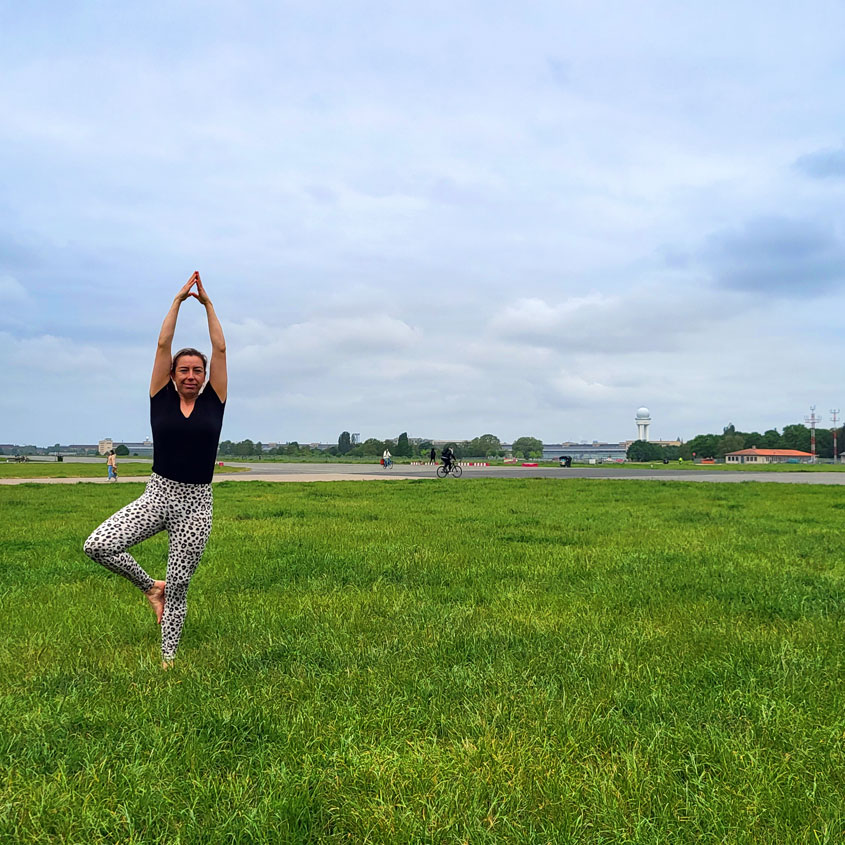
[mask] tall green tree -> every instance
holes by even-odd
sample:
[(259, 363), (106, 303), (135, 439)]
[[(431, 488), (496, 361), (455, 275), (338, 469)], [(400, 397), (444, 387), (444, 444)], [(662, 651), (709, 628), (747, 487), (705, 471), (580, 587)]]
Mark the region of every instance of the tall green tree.
[(468, 457), (484, 457), (495, 456), (499, 454), (501, 450), (501, 442), (499, 438), (492, 434), (484, 434), (475, 438), (468, 443), (465, 448)]
[(732, 433), (725, 433), (720, 439), (716, 449), (715, 456), (722, 457), (729, 453), (745, 449), (745, 437), (740, 433), (730, 432)]
[(362, 448), (362, 454), (366, 456), (380, 456), (384, 453), (385, 446), (384, 442), (375, 438), (369, 438), (361, 444)]
[(682, 448), (682, 456), (686, 459), (692, 459), (711, 458), (716, 456), (719, 445), (720, 437), (714, 434), (700, 434), (688, 441)]
[(756, 444), (759, 448), (774, 449), (784, 448), (782, 438), (779, 432), (773, 428), (765, 431), (762, 436), (761, 441)]
[(115, 449), (115, 454), (119, 456), (129, 456), (129, 451), (128, 447), (124, 444), (119, 444)]
[(339, 435), (337, 448), (339, 454), (346, 454), (351, 448), (351, 437), (350, 432), (344, 431)]
[(542, 457), (543, 444), (540, 439), (528, 436), (523, 436), (513, 441), (512, 448), (512, 452), (515, 457), (532, 458), (537, 458)]
[(407, 432), (402, 432), (399, 436), (396, 443), (395, 456), (408, 457), (411, 455), (411, 450)]
[(831, 429), (819, 428), (816, 432), (816, 453), (819, 458), (833, 458), (833, 439)]
[(782, 436), (783, 448), (810, 452), (810, 430), (802, 424), (792, 424), (784, 427)]
[(646, 441), (640, 440), (632, 442), (626, 453), (628, 461), (643, 462), (659, 460), (663, 459), (663, 451), (660, 445)]

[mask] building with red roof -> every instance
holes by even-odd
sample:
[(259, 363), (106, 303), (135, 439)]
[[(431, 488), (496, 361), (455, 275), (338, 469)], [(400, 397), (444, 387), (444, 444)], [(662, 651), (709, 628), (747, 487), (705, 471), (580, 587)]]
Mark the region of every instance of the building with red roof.
[(785, 449), (759, 449), (754, 447), (736, 451), (725, 454), (726, 463), (737, 463), (744, 464), (748, 463), (757, 464), (795, 462), (806, 463), (811, 462), (813, 457), (811, 453), (797, 450)]

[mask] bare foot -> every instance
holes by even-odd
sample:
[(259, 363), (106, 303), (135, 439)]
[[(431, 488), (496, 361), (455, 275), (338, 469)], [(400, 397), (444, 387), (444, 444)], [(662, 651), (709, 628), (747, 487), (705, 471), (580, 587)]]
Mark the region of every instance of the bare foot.
[(164, 670), (168, 670), (172, 669), (174, 664), (172, 660), (168, 660), (164, 659), (162, 661), (162, 669)]
[(161, 624), (164, 609), (165, 597), (165, 581), (154, 581), (154, 586), (148, 591), (145, 594), (153, 609), (157, 620), (157, 624)]

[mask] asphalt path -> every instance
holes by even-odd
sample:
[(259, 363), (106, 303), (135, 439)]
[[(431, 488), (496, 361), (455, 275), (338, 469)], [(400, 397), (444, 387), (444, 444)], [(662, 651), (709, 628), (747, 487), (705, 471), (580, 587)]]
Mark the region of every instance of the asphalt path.
[[(829, 485), (845, 485), (845, 472), (810, 471), (806, 472), (760, 472), (740, 470), (711, 471), (688, 469), (653, 470), (642, 468), (629, 468), (622, 470), (615, 466), (598, 467), (532, 467), (512, 466), (498, 467), (464, 466), (461, 481), (482, 478), (530, 478), (673, 481), (729, 483), (754, 482)], [(436, 479), (434, 465), (395, 465), (386, 471), (376, 462), (368, 464), (252, 462), (225, 461), (226, 465), (245, 468), (247, 472), (217, 475), (214, 482), (233, 481), (303, 481)], [(75, 483), (80, 482), (107, 483), (105, 479), (70, 478), (66, 479), (29, 479), (1, 479), (0, 484), (14, 484), (47, 481), (51, 483)], [(103, 463), (103, 458), (66, 458), (64, 462)], [(146, 480), (142, 477), (124, 477), (118, 482)], [(447, 478), (443, 483), (455, 483), (457, 479)], [(150, 463), (136, 457), (135, 461)]]

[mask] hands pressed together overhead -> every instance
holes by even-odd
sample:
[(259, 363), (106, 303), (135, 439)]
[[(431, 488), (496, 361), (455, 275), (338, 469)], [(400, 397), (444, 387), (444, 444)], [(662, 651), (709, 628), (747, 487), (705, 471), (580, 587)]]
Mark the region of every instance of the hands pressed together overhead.
[[(181, 289), (176, 297), (179, 302), (183, 302), (190, 297), (195, 297), (204, 305), (210, 304), (210, 300), (204, 288), (198, 271), (194, 271), (188, 281)], [(196, 284), (196, 291), (190, 290)]]

